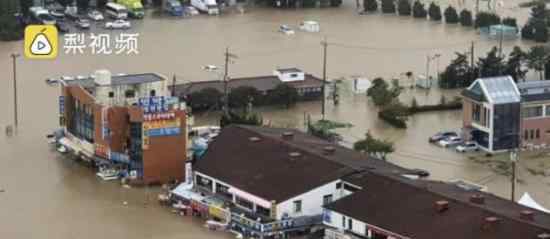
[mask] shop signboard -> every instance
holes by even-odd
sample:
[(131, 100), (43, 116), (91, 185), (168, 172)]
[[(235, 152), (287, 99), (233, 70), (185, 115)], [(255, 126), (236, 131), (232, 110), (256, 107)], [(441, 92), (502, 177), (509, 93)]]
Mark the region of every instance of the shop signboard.
[(167, 99), (163, 96), (158, 96), (154, 97), (148, 97), (140, 98), (138, 101), (138, 105), (143, 109), (145, 114), (154, 113), (160, 113), (169, 111), (169, 104), (167, 103)]
[(169, 128), (157, 128), (149, 129), (146, 136), (151, 137), (170, 136), (172, 136), (181, 134), (181, 128), (179, 127), (171, 127)]
[(130, 162), (129, 156), (126, 154), (115, 152), (111, 152), (110, 155), (110, 159), (115, 162), (122, 163), (124, 163), (129, 164)]

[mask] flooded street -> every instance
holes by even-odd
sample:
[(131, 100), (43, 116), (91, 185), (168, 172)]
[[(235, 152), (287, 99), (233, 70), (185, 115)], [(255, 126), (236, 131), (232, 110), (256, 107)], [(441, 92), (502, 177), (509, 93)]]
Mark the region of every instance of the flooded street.
[[(355, 1), (347, 1), (341, 8), (296, 10), (253, 9), (245, 14), (229, 14), (218, 17), (197, 16), (191, 19), (177, 19), (152, 15), (141, 21), (134, 21), (131, 33), (139, 33), (139, 56), (67, 55), (61, 52), (55, 61), (18, 60), (19, 131), (16, 137), (0, 137), (0, 238), (130, 238), (134, 239), (149, 238), (233, 238), (229, 235), (207, 231), (198, 220), (177, 216), (156, 203), (156, 189), (125, 189), (117, 183), (100, 182), (91, 170), (71, 160), (61, 157), (46, 144), (44, 136), (58, 126), (58, 89), (44, 84), (44, 78), (66, 75), (88, 75), (99, 69), (108, 69), (115, 73), (132, 73), (155, 72), (170, 77), (175, 74), (179, 82), (211, 80), (217, 77), (200, 69), (207, 64), (221, 65), (226, 45), (238, 57), (230, 67), (230, 75), (234, 77), (271, 74), (276, 67), (296, 67), (321, 77), (322, 50), (320, 43), (324, 36), (331, 44), (328, 48), (328, 77), (333, 78), (361, 75), (371, 78), (381, 76), (389, 79), (409, 70), (419, 75), (426, 72), (426, 54), (441, 54), (439, 69), (443, 69), (454, 56), (455, 51), (467, 51), (474, 40), (477, 55), (483, 54), (497, 42), (480, 36), (472, 29), (404, 17), (377, 14), (362, 16), (355, 13)], [(354, 128), (340, 130), (347, 142), (353, 142), (363, 137), (368, 129), (376, 136), (395, 142), (396, 152), (390, 156), (390, 160), (405, 167), (426, 169), (431, 172), (433, 179), (444, 180), (460, 178), (486, 185), (492, 193), (509, 198), (510, 178), (496, 174), (483, 165), (472, 162), (463, 155), (428, 144), (427, 137), (442, 129), (459, 129), (462, 124), (460, 111), (417, 114), (410, 119), (407, 130), (397, 130), (378, 120), (374, 108), (364, 95), (345, 94), (339, 106), (333, 106), (331, 101), (327, 101), (327, 119), (352, 123)], [(14, 52), (23, 53), (23, 42), (0, 42), (0, 107), (4, 110), (0, 117), (0, 126), (2, 130), (13, 121), (12, 63), (9, 55)], [(289, 109), (258, 108), (265, 120), (277, 126), (304, 128), (304, 113), (310, 114), (314, 120), (320, 118), (320, 102), (306, 102)], [(543, 205), (550, 208), (550, 179), (532, 176), (520, 165), (517, 197), (527, 190)], [(450, 100), (458, 91), (408, 90), (402, 96), (403, 103), (410, 103), (412, 95), (422, 104), (438, 102), (443, 93)], [(293, 37), (276, 32), (280, 24), (288, 24), (295, 27), (303, 20), (316, 20), (320, 22), (321, 34), (297, 32)], [(527, 9), (505, 9), (506, 16), (518, 16), (522, 25), (527, 15)], [(207, 124), (215, 121), (215, 112), (196, 116), (196, 124)], [(504, 42), (504, 52), (508, 52), (514, 45), (527, 46), (518, 40)], [(438, 66), (431, 64), (432, 75)]]

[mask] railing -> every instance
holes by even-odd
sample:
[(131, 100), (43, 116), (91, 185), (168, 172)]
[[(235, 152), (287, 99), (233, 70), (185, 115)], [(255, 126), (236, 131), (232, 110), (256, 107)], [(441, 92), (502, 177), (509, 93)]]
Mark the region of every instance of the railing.
[(296, 229), (309, 227), (309, 226), (321, 224), (322, 220), (322, 215), (306, 216), (295, 218), (284, 219), (271, 222), (264, 222), (253, 220), (249, 218), (242, 214), (235, 212), (231, 212), (231, 221), (244, 228), (261, 233), (270, 233), (282, 231), (287, 231)]

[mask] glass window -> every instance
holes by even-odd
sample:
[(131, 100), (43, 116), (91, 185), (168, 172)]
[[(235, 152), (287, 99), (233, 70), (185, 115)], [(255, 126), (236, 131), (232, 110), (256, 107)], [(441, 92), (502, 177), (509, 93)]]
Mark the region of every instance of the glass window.
[(536, 129), (535, 132), (535, 138), (538, 139), (540, 138), (540, 133), (539, 129)]
[(267, 217), (270, 217), (270, 209), (265, 208), (260, 206), (258, 206), (257, 205), (256, 210), (257, 213)]
[(323, 205), (326, 205), (332, 202), (333, 196), (334, 195), (331, 194), (323, 196)]
[(478, 122), (482, 121), (481, 120), (481, 106), (477, 104), (473, 104), (472, 111), (472, 117), (473, 121)]
[(342, 215), (342, 228), (345, 228), (346, 219), (345, 216)]
[(353, 230), (353, 220), (350, 218), (348, 218), (348, 230)]
[(340, 189), (342, 187), (342, 183), (340, 182), (336, 184), (336, 189)]
[(253, 210), (253, 204), (249, 201), (240, 197), (237, 196), (236, 199), (236, 203), (240, 206), (241, 206), (250, 210)]
[(300, 213), (302, 210), (302, 202), (301, 200), (297, 200), (293, 202), (294, 210), (295, 213)]
[(546, 105), (545, 108), (545, 116), (550, 117), (550, 105)]
[(229, 187), (222, 184), (216, 183), (216, 193), (222, 196), (227, 198), (232, 199), (232, 195), (233, 194), (229, 193)]
[(525, 107), (523, 110), (523, 114), (522, 114), (524, 118), (540, 117), (543, 116), (543, 106), (534, 106), (532, 107)]
[(134, 98), (135, 96), (135, 92), (132, 90), (126, 90), (125, 93), (125, 97), (128, 98)]
[(534, 131), (532, 128), (530, 131), (530, 139), (534, 139)]

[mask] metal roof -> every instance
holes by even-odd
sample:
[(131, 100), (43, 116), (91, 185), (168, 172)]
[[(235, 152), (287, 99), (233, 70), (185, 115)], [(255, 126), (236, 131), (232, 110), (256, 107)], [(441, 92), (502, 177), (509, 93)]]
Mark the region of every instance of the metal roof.
[(484, 95), (488, 102), (495, 104), (512, 103), (516, 102), (520, 102), (520, 92), (511, 76), (502, 76), (498, 77), (481, 78), (476, 80), (467, 90), (474, 92), (479, 91), (478, 87), (480, 87)]
[[(124, 85), (128, 85), (141, 84), (155, 82), (164, 80), (163, 76), (153, 73), (142, 73), (144, 74), (112, 75), (111, 80), (111, 86)], [(95, 82), (92, 76), (82, 79), (69, 80), (65, 82), (69, 85), (79, 85), (85, 88), (92, 88), (98, 85)]]

